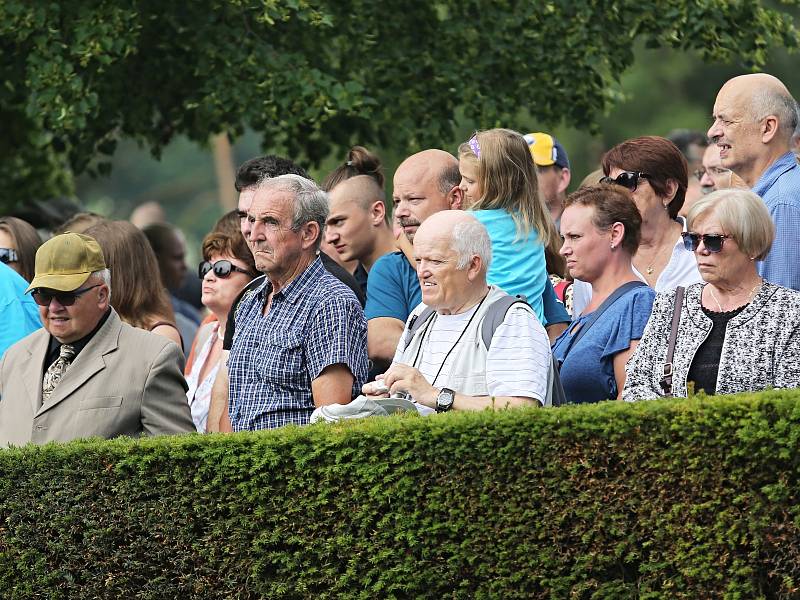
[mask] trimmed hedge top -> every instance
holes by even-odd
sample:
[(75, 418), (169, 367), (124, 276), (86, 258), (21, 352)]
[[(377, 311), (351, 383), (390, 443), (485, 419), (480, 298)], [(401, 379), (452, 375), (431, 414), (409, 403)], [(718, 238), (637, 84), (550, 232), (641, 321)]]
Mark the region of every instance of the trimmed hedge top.
[(422, 418), (408, 416), (227, 435), (197, 435), (139, 440), (87, 441), (5, 450), (0, 455), (0, 589), (7, 598), (256, 598), (260, 597), (437, 598), (764, 598), (795, 597), (800, 576), (798, 485), (799, 392), (774, 391), (740, 396), (565, 407), (458, 413)]

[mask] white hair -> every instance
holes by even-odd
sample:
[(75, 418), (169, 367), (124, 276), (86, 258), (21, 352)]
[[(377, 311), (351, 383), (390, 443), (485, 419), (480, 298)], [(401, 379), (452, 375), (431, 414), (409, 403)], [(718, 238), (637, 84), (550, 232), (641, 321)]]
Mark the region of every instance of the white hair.
[(465, 269), (469, 264), (473, 256), (479, 256), (482, 261), (484, 274), (488, 270), (492, 259), (491, 241), (486, 227), (477, 220), (472, 219), (457, 223), (453, 228), (451, 236), (451, 245), (458, 257), (456, 268), (460, 270)]
[(779, 130), (783, 133), (786, 140), (791, 139), (800, 120), (797, 103), (792, 96), (780, 90), (765, 87), (754, 92), (751, 101), (751, 114), (757, 122), (772, 114), (777, 117), (779, 124)]
[(315, 221), (319, 226), (319, 234), (316, 241), (315, 250), (319, 249), (325, 225), (329, 212), (329, 201), (328, 194), (319, 187), (314, 181), (295, 174), (287, 174), (276, 177), (265, 176), (257, 183), (257, 190), (278, 190), (292, 193), (294, 197), (293, 207), (292, 230), (297, 231), (308, 222)]
[(105, 284), (108, 289), (108, 298), (109, 304), (111, 299), (111, 274), (110, 269), (106, 268), (101, 270), (92, 272), (90, 275), (90, 278), (94, 277), (101, 280)]

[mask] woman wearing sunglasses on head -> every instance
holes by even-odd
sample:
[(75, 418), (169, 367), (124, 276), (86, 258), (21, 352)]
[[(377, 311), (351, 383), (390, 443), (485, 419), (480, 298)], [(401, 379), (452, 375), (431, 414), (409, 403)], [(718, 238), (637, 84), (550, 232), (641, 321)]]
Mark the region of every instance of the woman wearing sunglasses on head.
[(687, 216), (688, 230), (683, 236), (687, 248), (692, 250), (704, 282), (659, 294), (640, 344), (628, 364), (623, 399), (630, 401), (669, 396), (686, 396), (688, 383), (693, 382), (695, 391), (703, 390), (710, 395), (762, 390), (768, 387), (787, 388), (800, 386), (800, 293), (762, 280), (757, 272), (756, 263), (768, 254), (774, 237), (774, 226), (761, 198), (750, 191), (730, 189), (713, 192), (695, 203)]
[[(630, 191), (642, 218), (640, 247), (633, 257), (633, 265), (636, 276), (658, 292), (671, 290), (680, 285), (686, 286), (702, 281), (693, 255), (684, 248), (681, 237), (686, 222), (678, 214), (684, 202), (688, 181), (688, 170), (686, 160), (676, 146), (664, 137), (646, 136), (625, 141), (612, 148), (602, 157), (602, 168), (605, 175), (600, 182), (622, 186)], [(574, 314), (579, 315), (591, 298), (591, 291), (587, 283), (576, 281), (573, 287), (573, 302)]]
[(198, 431), (205, 432), (213, 384), (219, 367), (224, 337), (224, 330), (231, 307), (238, 294), (258, 275), (252, 254), (238, 228), (234, 232), (226, 233), (218, 230), (207, 235), (202, 244), (203, 261), (198, 268), (198, 275), (202, 280), (202, 302), (217, 319), (201, 326), (195, 340), (195, 357), (190, 369), (185, 373), (189, 388), (187, 394), (193, 420)]
[(126, 221), (112, 221), (104, 220), (86, 229), (85, 234), (96, 239), (100, 245), (108, 268), (111, 272), (113, 291), (111, 295), (111, 304), (122, 321), (134, 327), (147, 330), (170, 339), (183, 349), (183, 341), (177, 328), (173, 311), (166, 289), (162, 286), (156, 257), (146, 237), (136, 226)]

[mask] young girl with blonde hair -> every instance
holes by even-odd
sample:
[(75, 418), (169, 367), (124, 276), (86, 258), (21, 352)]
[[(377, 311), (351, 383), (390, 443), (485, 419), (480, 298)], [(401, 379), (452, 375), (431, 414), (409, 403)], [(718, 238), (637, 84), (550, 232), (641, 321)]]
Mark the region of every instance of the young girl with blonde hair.
[(468, 142), (459, 145), (459, 167), (462, 177), (461, 185), (465, 206), (487, 229), (492, 242), (492, 259), (486, 280), (513, 295), (524, 294), (541, 321), (545, 323), (542, 299), (548, 272), (545, 256), (545, 248), (553, 246), (557, 255), (560, 240), (551, 217), (539, 193), (535, 166), (527, 143), (521, 134), (507, 129), (493, 129), (477, 132)]

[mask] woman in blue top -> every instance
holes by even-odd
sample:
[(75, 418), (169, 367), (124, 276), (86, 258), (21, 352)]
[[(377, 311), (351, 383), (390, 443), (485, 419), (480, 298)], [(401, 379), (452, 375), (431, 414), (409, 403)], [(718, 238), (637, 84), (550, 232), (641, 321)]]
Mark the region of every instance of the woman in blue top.
[(493, 129), (476, 133), (470, 140), (459, 147), (459, 169), (462, 177), (460, 186), (464, 194), (464, 204), (487, 229), (492, 243), (492, 262), (487, 275), (488, 282), (513, 295), (524, 294), (542, 323), (546, 324), (543, 312), (542, 294), (545, 289), (547, 277), (545, 246), (557, 243), (558, 238), (552, 218), (539, 194), (535, 167), (527, 142), (519, 133), (506, 129)]
[(570, 403), (587, 403), (619, 398), (625, 382), (625, 365), (641, 338), (652, 309), (655, 292), (637, 278), (632, 269), (632, 256), (636, 253), (640, 238), (641, 216), (630, 194), (626, 189), (613, 185), (600, 185), (580, 189), (568, 197), (561, 221), (561, 233), (564, 240), (561, 251), (573, 276), (592, 284), (592, 298), (583, 313), (553, 344), (553, 354), (561, 365), (560, 375), (567, 399)]

